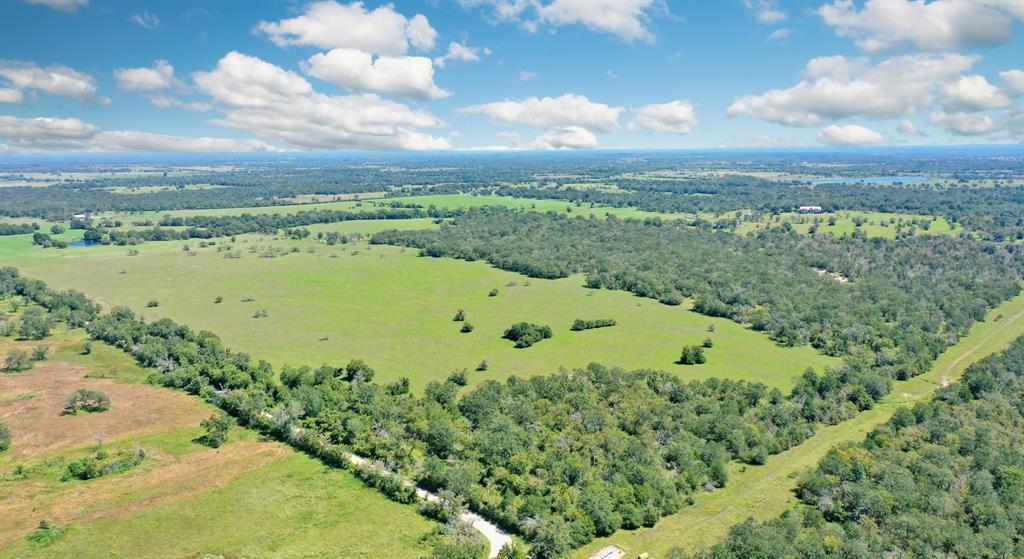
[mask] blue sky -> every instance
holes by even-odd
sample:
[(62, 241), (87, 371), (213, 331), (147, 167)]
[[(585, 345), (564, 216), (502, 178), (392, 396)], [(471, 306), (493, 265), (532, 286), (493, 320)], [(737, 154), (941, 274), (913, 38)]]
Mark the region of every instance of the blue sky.
[(1017, 0), (845, 0), (788, 2), (765, 0), (662, 2), (655, 0), (411, 0), (400, 2), (105, 2), (97, 0), (9, 0), (0, 5), (0, 152), (63, 151), (184, 151), (679, 148), (1019, 143), (1024, 137), (1024, 2)]

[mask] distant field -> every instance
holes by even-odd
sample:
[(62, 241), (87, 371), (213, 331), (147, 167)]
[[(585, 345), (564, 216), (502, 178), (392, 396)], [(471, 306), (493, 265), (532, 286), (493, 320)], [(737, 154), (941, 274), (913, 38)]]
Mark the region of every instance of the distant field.
[[(771, 216), (756, 222), (741, 221), (736, 233), (743, 234), (763, 228), (780, 226), (787, 222), (792, 224), (794, 230), (805, 234), (817, 222), (819, 232), (838, 235), (851, 234), (859, 229), (870, 237), (894, 238), (899, 227), (909, 228), (913, 225), (916, 234), (934, 234), (957, 235), (964, 229), (958, 224), (951, 224), (945, 218), (911, 214), (844, 211), (835, 213), (809, 214), (783, 213), (777, 216)], [(929, 222), (928, 230), (912, 222)], [(867, 221), (857, 228), (854, 220), (859, 218)], [(835, 218), (835, 225), (829, 225), (830, 218)]]
[[(171, 559), (216, 554), (228, 557), (360, 557), (378, 553), (385, 557), (415, 558), (429, 551), (421, 540), (436, 524), (418, 515), (412, 507), (395, 504), (345, 471), (327, 467), (278, 443), (259, 441), (252, 432), (235, 428), (229, 443), (215, 450), (197, 444), (198, 422), (212, 413), (212, 408), (183, 393), (138, 383), (148, 374), (122, 352), (97, 342), (89, 355), (82, 354), (83, 332), (75, 331), (38, 341), (57, 349), (52, 357), (24, 373), (0, 373), (0, 420), (12, 429), (13, 447), (0, 455), (0, 556), (7, 558), (38, 557), (150, 557)], [(66, 463), (94, 452), (98, 440), (108, 452), (140, 446), (148, 456), (137, 468), (87, 481), (60, 481)], [(79, 386), (99, 389), (111, 396), (112, 408), (104, 413), (63, 416), (58, 414), (66, 395)], [(44, 547), (24, 540), (42, 519), (68, 530), (57, 542)], [(0, 337), (0, 358), (13, 347), (27, 344)], [(25, 474), (11, 474), (20, 464)]]
[[(489, 370), (470, 374), (472, 381), (554, 372), (560, 367), (579, 367), (593, 361), (630, 368), (655, 368), (674, 372), (684, 379), (716, 377), (757, 380), (787, 390), (807, 366), (822, 367), (838, 362), (807, 347), (783, 348), (759, 333), (724, 319), (715, 319), (619, 291), (584, 289), (581, 277), (542, 281), (495, 269), (485, 263), (417, 257), (415, 250), (361, 243), (329, 246), (309, 241), (277, 240), (252, 235), (240, 237), (236, 245), (243, 258), (227, 259), (213, 247), (200, 249), (195, 241), (188, 243), (197, 256), (182, 251), (183, 242), (139, 244), (139, 256), (128, 256), (126, 247), (104, 246), (46, 250), (30, 246), (25, 236), (0, 239), (0, 265), (11, 265), (58, 288), (77, 288), (109, 306), (125, 303), (148, 318), (168, 316), (194, 328), (210, 330), (223, 337), (228, 346), (278, 364), (342, 364), (355, 357), (367, 360), (384, 382), (407, 375), (418, 390), (431, 380), (442, 380), (455, 369), (474, 369), (486, 358)], [(500, 338), (506, 327), (523, 320), (552, 326), (556, 335), (526, 350)], [(675, 365), (683, 345), (700, 344), (706, 336), (713, 340), (706, 365)], [(428, 219), (411, 222), (347, 222), (330, 226), (337, 231), (370, 233), (375, 227), (432, 226)], [(578, 333), (568, 330), (574, 319), (614, 318), (618, 326)], [(474, 332), (460, 333), (461, 324), (451, 320), (458, 309), (464, 309)], [(270, 248), (299, 251), (270, 259), (258, 256)], [(257, 310), (267, 310), (267, 318), (252, 318)], [(145, 308), (150, 299), (160, 302), (157, 308)], [(494, 287), (500, 290), (496, 298), (487, 295)]]
[(965, 369), (975, 362), (1006, 347), (1015, 339), (1024, 334), (1024, 295), (1020, 295), (989, 312), (985, 321), (975, 324), (967, 335), (941, 355), (929, 372), (907, 381), (895, 382), (891, 394), (874, 408), (838, 425), (824, 427), (802, 444), (770, 458), (765, 466), (747, 466), (731, 463), (730, 480), (726, 487), (708, 494), (698, 495), (696, 504), (661, 520), (652, 528), (618, 532), (609, 537), (596, 540), (575, 554), (581, 559), (606, 545), (613, 544), (625, 549), (629, 558), (646, 551), (659, 558), (676, 545), (692, 552), (715, 544), (725, 535), (730, 527), (750, 517), (761, 520), (773, 518), (798, 502), (793, 493), (800, 475), (815, 466), (828, 450), (839, 444), (858, 442), (876, 426), (888, 420), (897, 408), (930, 398), (938, 386), (958, 381)]

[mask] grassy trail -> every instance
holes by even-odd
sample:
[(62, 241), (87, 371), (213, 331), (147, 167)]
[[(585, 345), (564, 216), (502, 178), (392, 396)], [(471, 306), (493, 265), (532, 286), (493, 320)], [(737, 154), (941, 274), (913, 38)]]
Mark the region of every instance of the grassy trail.
[(793, 492), (801, 473), (815, 466), (831, 447), (839, 444), (859, 441), (876, 426), (888, 420), (899, 407), (909, 405), (930, 397), (936, 388), (957, 381), (969, 365), (1006, 347), (1011, 341), (1024, 334), (1024, 293), (990, 311), (985, 321), (975, 325), (968, 334), (939, 357), (930, 371), (907, 381), (895, 382), (891, 395), (872, 409), (838, 425), (824, 427), (802, 444), (770, 458), (765, 466), (746, 466), (733, 464), (728, 487), (710, 494), (698, 496), (696, 504), (661, 520), (655, 527), (629, 531), (620, 531), (609, 537), (594, 541), (576, 554), (584, 558), (606, 545), (616, 545), (626, 550), (628, 557), (647, 551), (654, 557), (663, 557), (668, 550), (677, 545), (691, 552), (712, 545), (725, 535), (730, 527), (750, 517), (761, 520), (775, 517), (797, 502)]

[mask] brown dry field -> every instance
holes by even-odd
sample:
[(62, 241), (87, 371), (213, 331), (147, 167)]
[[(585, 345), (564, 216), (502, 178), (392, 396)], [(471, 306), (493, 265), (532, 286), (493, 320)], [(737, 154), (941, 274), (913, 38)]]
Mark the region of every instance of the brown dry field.
[(225, 484), (239, 475), (289, 455), (290, 449), (282, 444), (271, 442), (242, 441), (216, 449), (205, 449), (179, 456), (150, 453), (141, 469), (84, 482), (54, 482), (50, 480), (31, 480), (0, 483), (0, 549), (33, 531), (41, 518), (57, 524), (80, 523), (114, 515), (119, 515), (158, 506), (198, 494)]
[[(146, 385), (120, 383), (109, 379), (86, 379), (89, 367), (57, 362), (38, 362), (30, 371), (18, 374), (0, 374), (0, 420), (10, 428), (13, 444), (4, 457), (12, 461), (24, 461), (56, 452), (95, 444), (98, 433), (108, 442), (129, 437), (192, 427), (211, 415), (211, 409), (186, 394)], [(101, 390), (111, 398), (111, 407), (107, 412), (62, 416), (61, 411), (68, 395), (80, 387)]]

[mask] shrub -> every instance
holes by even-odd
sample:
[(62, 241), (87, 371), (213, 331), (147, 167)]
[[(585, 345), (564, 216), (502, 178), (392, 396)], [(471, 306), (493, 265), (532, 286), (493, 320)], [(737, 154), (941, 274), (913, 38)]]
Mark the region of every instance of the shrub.
[(704, 347), (693, 345), (691, 346), (685, 346), (682, 351), (678, 363), (686, 365), (701, 364), (706, 362), (706, 358), (704, 352)]
[(596, 319), (592, 320), (576, 319), (572, 325), (570, 330), (579, 331), (598, 328), (609, 327), (616, 325), (616, 321), (613, 319)]
[(217, 413), (206, 419), (201, 422), (200, 426), (204, 429), (205, 433), (198, 439), (200, 443), (213, 448), (217, 448), (226, 442), (229, 431), (235, 423), (233, 418), (224, 413)]
[(460, 330), (460, 332), (465, 333), (469, 333), (473, 331), (474, 330), (474, 326), (470, 323), (468, 322), (464, 322)]
[(223, 301), (223, 297), (222, 296), (218, 296), (214, 298), (214, 303), (217, 304), (221, 303)]
[(485, 359), (480, 362), (476, 368), (477, 371), (484, 371), (488, 370), (489, 366), (488, 360), (486, 359)]
[(11, 435), (8, 427), (4, 424), (0, 422), (0, 453), (10, 448), (11, 444)]
[(710, 337), (706, 337), (702, 343), (702, 347), (705, 348), (712, 348), (713, 346), (713, 341)]
[(124, 472), (137, 466), (144, 460), (146, 455), (144, 450), (140, 448), (133, 449), (123, 449), (112, 454), (99, 450), (93, 455), (69, 462), (61, 478), (62, 482), (73, 479), (88, 480), (111, 474)]
[(524, 348), (529, 347), (538, 342), (552, 337), (552, 329), (548, 326), (542, 326), (525, 322), (520, 322), (508, 328), (504, 333), (503, 338), (514, 341), (516, 348)]
[(12, 372), (23, 371), (29, 369), (32, 363), (29, 353), (26, 351), (18, 349), (11, 349), (5, 357), (5, 371)]
[(7, 320), (0, 320), (0, 336), (8, 337), (12, 335), (15, 331), (15, 323), (11, 321)]
[(495, 288), (491, 290), (490, 291), (488, 294), (489, 297), (495, 297), (499, 294), (499, 290), (496, 288)]
[(93, 412), (102, 412), (110, 409), (110, 398), (104, 393), (96, 390), (86, 389), (78, 389), (69, 396), (61, 415), (75, 415), (78, 411)]
[(258, 310), (253, 314), (253, 318), (259, 319), (261, 318), (265, 318), (269, 316), (269, 313), (264, 309), (260, 309), (262, 310)]
[(34, 361), (43, 361), (49, 356), (50, 350), (49, 346), (43, 345), (37, 345), (33, 350), (31, 359)]
[(58, 540), (65, 533), (66, 529), (58, 526), (49, 524), (46, 520), (41, 520), (37, 529), (25, 537), (27, 541), (36, 546), (41, 547), (49, 545)]
[(93, 343), (90, 341), (86, 341), (83, 345), (83, 349), (82, 354), (85, 355), (91, 354), (93, 349)]
[(446, 380), (449, 382), (451, 382), (460, 386), (466, 386), (468, 383), (468, 373), (466, 369), (460, 369), (462, 370), (453, 371)]
[(159, 301), (155, 299), (151, 299), (146, 303), (146, 307), (149, 308), (154, 308), (159, 306)]
[(465, 313), (463, 309), (459, 309), (456, 313), (453, 318), (453, 321), (464, 321), (465, 317)]

